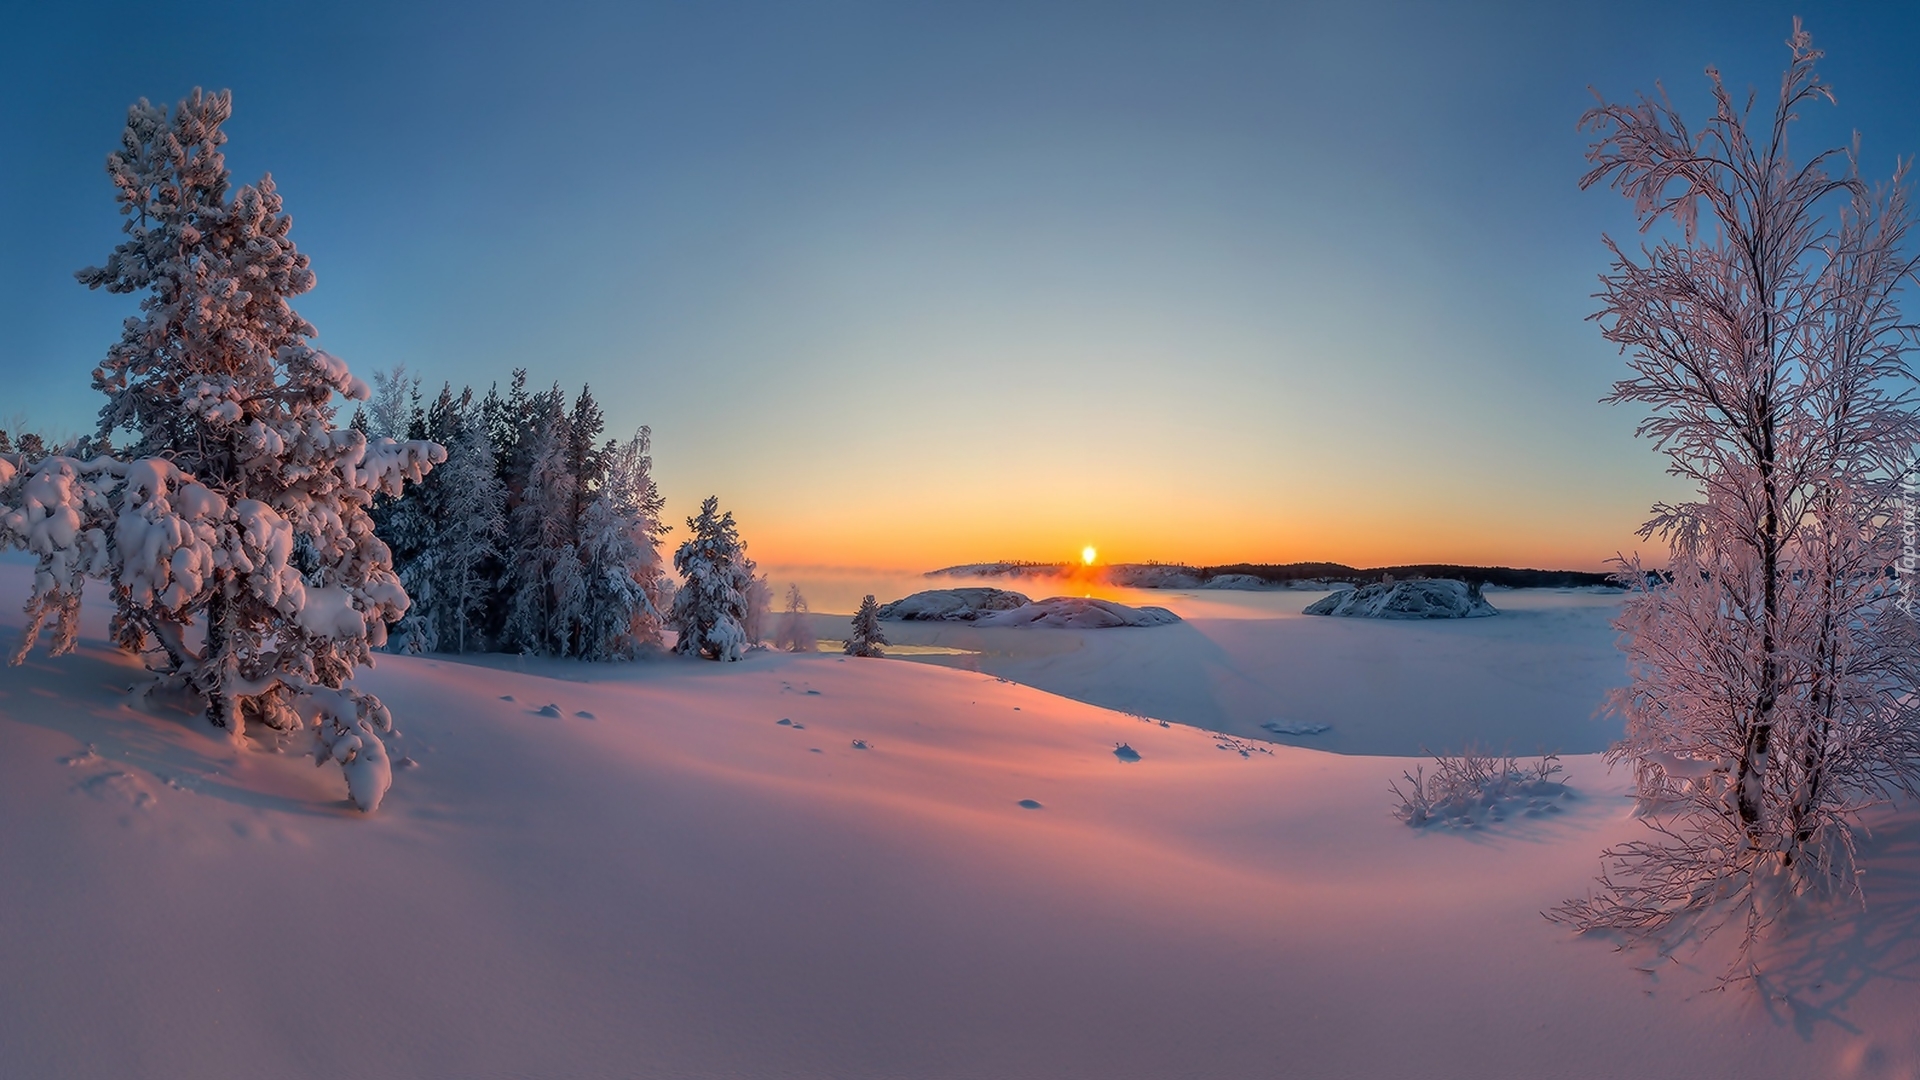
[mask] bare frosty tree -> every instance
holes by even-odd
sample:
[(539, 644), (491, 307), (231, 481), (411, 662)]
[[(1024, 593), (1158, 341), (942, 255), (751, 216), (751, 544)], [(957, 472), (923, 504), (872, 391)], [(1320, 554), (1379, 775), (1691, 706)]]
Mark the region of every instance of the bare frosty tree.
[(1659, 929), (1684, 916), (1708, 933), (1732, 918), (1744, 926), (1743, 950), (1795, 894), (1858, 892), (1852, 844), (1859, 811), (1871, 802), (1915, 790), (1920, 733), (1915, 714), (1916, 628), (1889, 592), (1886, 573), (1899, 553), (1897, 487), (1916, 433), (1905, 350), (1913, 338), (1897, 312), (1897, 291), (1914, 266), (1899, 253), (1910, 224), (1905, 164), (1879, 188), (1858, 179), (1856, 153), (1834, 148), (1796, 164), (1789, 152), (1789, 130), (1804, 108), (1833, 96), (1814, 70), (1820, 55), (1796, 19), (1789, 64), (1770, 115), (1754, 115), (1755, 94), (1741, 107), (1710, 68), (1715, 114), (1694, 134), (1664, 96), (1593, 108), (1582, 122), (1599, 133), (1582, 187), (1606, 182), (1633, 201), (1644, 231), (1670, 220), (1681, 234), (1630, 254), (1613, 243), (1596, 319), (1633, 369), (1608, 400), (1641, 404), (1650, 414), (1640, 428), (1699, 491), (1697, 501), (1656, 507), (1641, 536), (1669, 543), (1670, 565), (1657, 575), (1623, 562), (1622, 578), (1634, 588), (1619, 622), (1633, 680), (1609, 700), (1627, 727), (1609, 760), (1633, 766), (1654, 838), (1607, 850), (1599, 891), (1554, 913), (1578, 928)]
[(791, 652), (816, 652), (818, 645), (808, 618), (808, 605), (797, 584), (790, 584), (786, 596), (785, 609), (779, 622), (774, 638), (774, 647)]

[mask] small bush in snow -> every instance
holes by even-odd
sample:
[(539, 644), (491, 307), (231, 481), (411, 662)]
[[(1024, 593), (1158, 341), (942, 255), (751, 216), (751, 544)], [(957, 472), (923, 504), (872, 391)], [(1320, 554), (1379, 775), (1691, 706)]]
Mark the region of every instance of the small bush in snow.
[(1435, 756), (1431, 774), (1423, 765), (1403, 774), (1403, 782), (1391, 782), (1389, 788), (1401, 803), (1393, 810), (1396, 817), (1414, 828), (1435, 824), (1473, 826), (1484, 820), (1503, 820), (1510, 802), (1527, 799), (1526, 813), (1557, 812), (1553, 801), (1567, 794), (1558, 755), (1547, 755), (1525, 764), (1513, 757), (1482, 754), (1470, 749), (1456, 756)]

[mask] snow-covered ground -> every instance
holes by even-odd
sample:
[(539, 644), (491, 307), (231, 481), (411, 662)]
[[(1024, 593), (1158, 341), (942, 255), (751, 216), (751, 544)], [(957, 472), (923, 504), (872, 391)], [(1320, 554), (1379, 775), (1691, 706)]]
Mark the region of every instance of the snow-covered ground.
[[(339, 774), (292, 755), (237, 751), (188, 715), (128, 702), (136, 668), (101, 646), (95, 609), (81, 653), (0, 673), (0, 1073), (10, 1077), (1330, 1077), (1913, 1076), (1920, 1067), (1920, 818), (1884, 813), (1866, 858), (1871, 909), (1813, 920), (1769, 957), (1779, 974), (1765, 992), (1715, 989), (1715, 958), (1679, 963), (1568, 936), (1537, 913), (1585, 886), (1602, 845), (1635, 834), (1621, 779), (1587, 755), (1566, 759), (1575, 797), (1564, 813), (1448, 832), (1411, 830), (1390, 817), (1386, 783), (1411, 761), (1246, 741), (1112, 711), (981, 673), (907, 662), (756, 653), (737, 665), (674, 659), (605, 668), (566, 662), (386, 658), (365, 680), (395, 709), (406, 767), (377, 815), (350, 812)], [(1257, 667), (1272, 694), (1323, 685), (1314, 709), (1350, 702), (1324, 741), (1369, 730), (1411, 733), (1449, 694), (1539, 720), (1586, 711), (1592, 676), (1555, 679), (1555, 666), (1582, 655), (1605, 613), (1570, 603), (1515, 606), (1505, 594), (1502, 617), (1438, 626), (1277, 617), (1195, 619), (1170, 627), (1085, 632), (1084, 647), (1186, 631), (1199, 664), (1163, 673), (1230, 683)], [(17, 641), (25, 568), (0, 564), (0, 649)], [(1478, 673), (1433, 686), (1428, 676), (1478, 657)], [(1020, 629), (1025, 641), (1061, 641), (1077, 632)]]

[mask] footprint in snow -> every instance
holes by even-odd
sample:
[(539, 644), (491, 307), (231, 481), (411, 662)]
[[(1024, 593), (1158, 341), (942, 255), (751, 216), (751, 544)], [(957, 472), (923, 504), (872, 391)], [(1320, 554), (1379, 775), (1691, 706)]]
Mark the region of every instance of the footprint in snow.
[(1141, 755), (1128, 744), (1120, 743), (1113, 751), (1115, 758), (1124, 763), (1133, 763), (1141, 760)]
[(793, 722), (790, 718), (783, 718), (776, 721), (776, 724), (782, 726), (792, 726)]
[(557, 718), (562, 715), (560, 709), (554, 704), (548, 704), (535, 711), (535, 715), (546, 717)]
[(856, 739), (851, 742), (852, 749), (863, 750), (871, 749), (869, 745), (864, 739)]
[(515, 699), (513, 695), (501, 695), (499, 699), (500, 700), (508, 702), (513, 702)]
[(1038, 801), (1033, 799), (1021, 799), (1017, 805), (1024, 809), (1033, 810), (1037, 810), (1042, 808), (1042, 804)]
[(582, 710), (573, 714), (578, 718), (588, 720), (593, 720), (598, 719), (593, 712)]
[(806, 695), (815, 696), (821, 696), (821, 691), (814, 689), (807, 689), (805, 692)]

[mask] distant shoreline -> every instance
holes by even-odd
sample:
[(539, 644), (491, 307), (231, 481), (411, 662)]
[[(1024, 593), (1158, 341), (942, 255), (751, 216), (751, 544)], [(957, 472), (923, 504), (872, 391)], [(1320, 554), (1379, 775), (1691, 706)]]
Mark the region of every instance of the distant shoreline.
[(1087, 566), (1066, 562), (1055, 563), (1002, 561), (956, 565), (926, 572), (925, 577), (1053, 577), (1097, 579), (1113, 585), (1140, 588), (1246, 588), (1311, 589), (1367, 584), (1389, 576), (1396, 578), (1449, 578), (1503, 588), (1558, 588), (1601, 587), (1620, 588), (1610, 574), (1602, 572), (1440, 564), (1413, 564), (1364, 569), (1325, 561), (1278, 564), (1239, 563), (1208, 566), (1156, 563), (1130, 563)]

